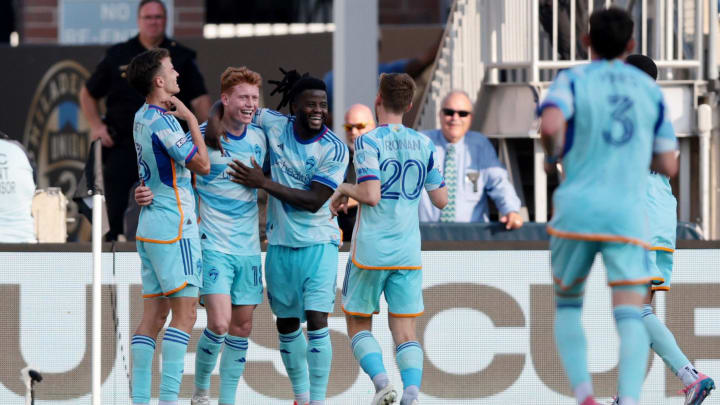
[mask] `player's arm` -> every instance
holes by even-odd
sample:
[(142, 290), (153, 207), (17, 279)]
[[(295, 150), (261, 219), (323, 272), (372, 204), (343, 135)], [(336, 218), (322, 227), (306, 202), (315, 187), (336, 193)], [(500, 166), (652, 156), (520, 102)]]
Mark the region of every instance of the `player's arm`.
[(679, 153), (677, 150), (677, 140), (674, 129), (668, 118), (667, 110), (661, 93), (658, 91), (661, 102), (657, 104), (659, 108), (657, 121), (655, 127), (655, 131), (653, 143), (653, 157), (651, 163), (651, 170), (665, 175), (669, 177), (673, 177), (677, 174), (678, 168), (677, 158)]
[(333, 189), (327, 185), (316, 181), (310, 182), (310, 190), (305, 190), (288, 187), (273, 181), (265, 176), (261, 167), (252, 157), (251, 162), (251, 166), (247, 166), (238, 160), (233, 160), (229, 165), (231, 169), (229, 172), (232, 181), (251, 188), (263, 189), (271, 195), (285, 202), (303, 210), (309, 211), (314, 213), (318, 211), (333, 194)]
[(210, 164), (207, 149), (200, 130), (196, 116), (176, 97), (174, 96), (168, 101), (175, 107), (175, 111), (169, 111), (166, 113), (181, 119), (186, 120), (193, 144), (197, 147), (197, 151), (189, 161), (185, 162), (185, 167), (195, 173), (202, 175), (207, 175), (210, 171)]
[(427, 192), (432, 204), (437, 208), (442, 210), (447, 205), (448, 201), (448, 194), (447, 187), (443, 187), (445, 186)]
[(677, 151), (671, 151), (652, 155), (653, 157), (651, 164), (651, 170), (665, 175), (669, 177), (673, 177), (677, 174), (678, 168)]
[(560, 159), (563, 149), (566, 125), (566, 121), (561, 108), (550, 106), (542, 110), (540, 131), (541, 141), (544, 150), (550, 161)]
[(379, 180), (371, 180), (363, 181), (357, 184), (344, 183), (339, 186), (336, 192), (359, 202), (371, 206), (375, 206), (381, 201), (381, 185)]

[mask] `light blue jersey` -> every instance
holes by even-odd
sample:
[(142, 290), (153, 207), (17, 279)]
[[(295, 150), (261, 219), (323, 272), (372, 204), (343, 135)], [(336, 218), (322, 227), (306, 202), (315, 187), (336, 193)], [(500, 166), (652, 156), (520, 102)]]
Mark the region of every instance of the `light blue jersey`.
[(184, 238), (198, 238), (198, 228), (196, 222), (195, 200), (191, 184), (191, 172), (185, 166), (198, 151), (191, 138), (187, 136), (174, 116), (167, 114), (163, 108), (145, 103), (138, 111), (135, 116), (133, 133), (137, 155), (139, 177), (152, 192), (154, 196), (152, 204), (141, 208), (136, 239), (144, 242), (163, 243), (172, 243)]
[[(228, 164), (234, 159), (240, 161), (247, 166), (251, 166), (251, 157), (262, 166), (267, 149), (265, 135), (259, 127), (249, 124), (241, 136), (235, 136), (229, 133), (220, 139), (222, 150), (207, 148), (211, 165), (210, 174), (203, 176), (196, 176), (195, 188), (198, 196), (198, 211), (201, 241), (203, 250), (211, 250), (239, 256), (260, 254), (260, 245), (258, 231), (257, 189), (251, 189), (231, 181)], [(199, 128), (204, 135), (207, 123), (203, 123)]]
[(677, 202), (672, 192), (669, 178), (661, 174), (655, 173), (650, 173), (648, 181), (647, 204), (647, 214), (650, 238), (649, 242), (652, 248), (661, 248), (674, 250), (676, 239), (677, 215)]
[(358, 268), (383, 270), (394, 269), (421, 269), (421, 254), (418, 206), (423, 188), (429, 192), (444, 185), (443, 178), (433, 161), (434, 144), (427, 136), (402, 125), (384, 125), (356, 139), (354, 161), (358, 184), (370, 180), (379, 180), (381, 184), (381, 200), (375, 207), (361, 204), (358, 213), (357, 224), (354, 230), (352, 252), (352, 261)]
[(586, 240), (627, 242), (647, 246), (647, 231), (645, 223), (646, 198), (649, 167), (653, 153), (665, 153), (676, 149), (677, 141), (668, 116), (660, 88), (647, 74), (618, 60), (610, 61), (603, 60), (560, 72), (552, 84), (540, 109), (552, 106), (559, 108), (567, 122), (563, 160), (565, 179), (557, 189), (553, 196), (554, 214), (547, 231), (555, 237)]
[[(294, 128), (295, 118), (267, 109), (260, 109), (254, 118), (254, 122), (262, 128), (267, 137), (270, 169), (272, 180), (290, 188), (310, 190), (312, 182), (317, 182), (335, 190), (343, 180), (348, 163), (348, 150), (345, 144), (331, 131), (326, 126), (314, 139), (304, 140), (295, 134)], [(313, 245), (328, 243), (339, 245), (341, 238), (340, 231), (336, 219), (331, 219), (328, 200), (316, 213), (297, 208), (270, 195), (267, 216), (267, 232), (269, 244), (291, 247), (305, 247)]]

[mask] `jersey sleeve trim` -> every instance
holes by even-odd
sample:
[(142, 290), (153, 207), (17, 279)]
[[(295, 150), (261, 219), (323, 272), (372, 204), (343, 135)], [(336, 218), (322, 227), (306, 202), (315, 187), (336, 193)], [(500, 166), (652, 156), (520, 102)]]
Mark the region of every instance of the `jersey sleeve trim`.
[(198, 147), (195, 145), (188, 154), (185, 159), (185, 164), (189, 163), (197, 152), (198, 151)]
[(366, 181), (373, 180), (380, 180), (377, 176), (373, 175), (364, 175), (366, 176), (362, 176), (357, 179), (357, 184), (359, 184)]
[(329, 187), (334, 190), (339, 186), (332, 180), (325, 177), (315, 175), (311, 180), (311, 182), (317, 182), (325, 185)]

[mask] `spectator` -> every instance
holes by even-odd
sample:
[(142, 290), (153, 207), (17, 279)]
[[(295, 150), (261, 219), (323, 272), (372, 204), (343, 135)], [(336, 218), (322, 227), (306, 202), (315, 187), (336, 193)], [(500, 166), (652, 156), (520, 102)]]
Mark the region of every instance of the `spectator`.
[[(133, 127), (134, 115), (143, 104), (144, 98), (130, 86), (124, 76), (124, 72), (133, 57), (149, 49), (159, 47), (169, 49), (173, 66), (179, 74), (178, 83), (182, 90), (177, 96), (186, 105), (191, 107), (199, 122), (206, 121), (211, 103), (201, 75), (195, 62), (196, 52), (165, 36), (165, 30), (167, 14), (164, 3), (160, 0), (141, 0), (138, 9), (138, 35), (125, 42), (112, 46), (80, 92), (80, 105), (91, 129), (91, 137), (95, 139), (100, 138), (103, 145), (103, 160), (106, 197), (110, 226), (110, 230), (107, 236), (107, 240), (116, 240), (118, 235), (123, 233), (123, 217), (128, 202), (129, 190), (138, 180), (136, 165), (136, 153), (133, 138)], [(97, 101), (106, 97), (107, 114), (101, 119)]]
[(420, 222), (489, 222), (487, 196), (491, 196), (501, 215), (500, 221), (506, 224), (507, 229), (521, 228), (523, 221), (519, 213), (520, 201), (508, 177), (507, 171), (500, 162), (490, 141), (480, 133), (469, 130), (471, 123), (473, 106), (466, 92), (456, 90), (451, 92), (444, 98), (440, 112), (441, 129), (424, 131), (435, 144), (434, 164), (441, 168), (448, 188), (449, 202), (443, 211), (433, 207), (426, 193), (423, 194), (420, 206)]
[[(344, 127), (346, 135), (346, 143), (350, 152), (350, 158), (345, 181), (352, 184), (356, 183), (356, 176), (353, 161), (355, 139), (362, 135), (376, 128), (376, 124), (372, 112), (369, 107), (362, 104), (354, 104), (347, 111), (344, 118)], [(343, 241), (349, 241), (351, 240), (358, 207), (357, 201), (349, 198), (347, 213), (341, 211), (338, 216), (338, 222), (343, 235)]]
[(24, 149), (18, 142), (10, 140), (4, 133), (0, 132), (0, 202), (0, 243), (36, 243), (33, 218), (31, 213), (32, 201), (35, 190), (35, 184), (32, 167)]

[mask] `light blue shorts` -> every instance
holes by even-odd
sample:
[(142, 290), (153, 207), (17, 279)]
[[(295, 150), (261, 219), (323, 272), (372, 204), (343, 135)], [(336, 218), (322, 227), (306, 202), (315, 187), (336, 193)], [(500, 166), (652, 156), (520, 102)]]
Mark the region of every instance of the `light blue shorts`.
[(661, 279), (653, 282), (652, 291), (669, 291), (671, 287), (671, 279), (673, 267), (673, 252), (651, 249), (649, 252), (649, 258), (650, 268), (654, 276)]
[(188, 296), (197, 297), (198, 288), (191, 288), (185, 289), (186, 286), (202, 287), (202, 273), (203, 268), (201, 251), (199, 238), (183, 239), (170, 244), (163, 244), (140, 241), (136, 242), (137, 249), (142, 265), (141, 271), (143, 290), (143, 298), (149, 298), (161, 296), (181, 297)]
[(204, 267), (203, 274), (203, 286), (200, 290), (200, 296), (211, 294), (222, 294), (231, 296), (232, 305), (256, 305), (261, 303), (263, 290), (261, 259), (260, 255), (243, 256), (233, 255), (211, 250), (202, 250)]
[(342, 297), (343, 311), (349, 315), (368, 317), (379, 312), (380, 296), (384, 293), (385, 299), (388, 304), (388, 315), (399, 317), (416, 317), (422, 315), (424, 308), (422, 289), (422, 270), (373, 270), (361, 269), (353, 264), (350, 257), (346, 267), (345, 278), (343, 284)]
[(556, 294), (563, 296), (580, 296), (583, 292), (585, 282), (597, 253), (601, 253), (606, 270), (608, 283), (611, 287), (622, 286), (640, 286), (649, 285), (657, 277), (653, 277), (649, 264), (648, 252), (644, 247), (628, 243), (612, 242), (602, 242), (568, 239), (551, 236), (551, 256), (552, 272)]
[(336, 291), (338, 249), (336, 245), (328, 243), (299, 248), (273, 245), (268, 246), (265, 265), (268, 301), (273, 312), (278, 318), (298, 318), (302, 322), (306, 321), (305, 311), (309, 310), (326, 313), (333, 313)]

